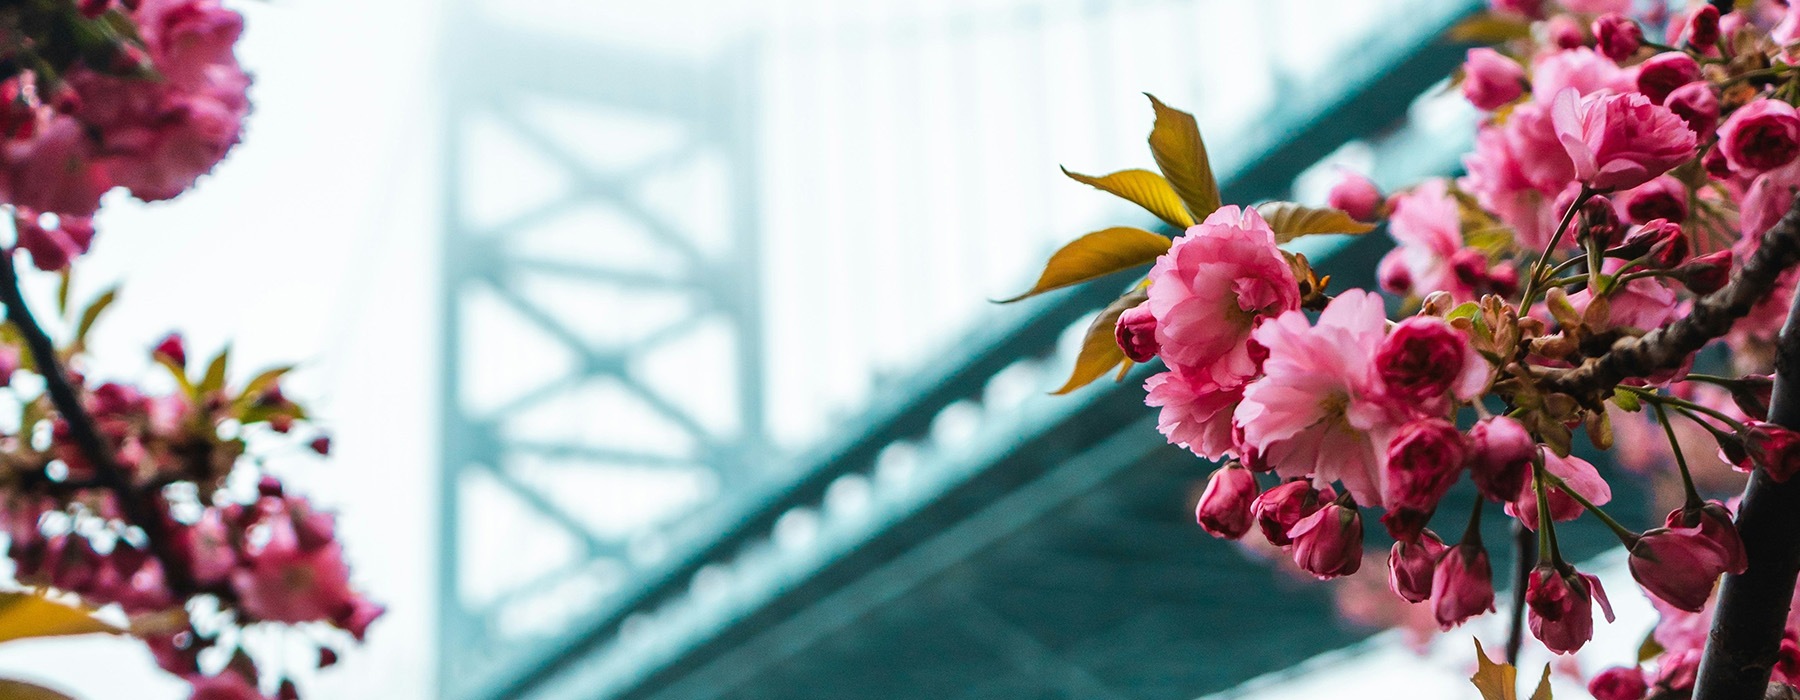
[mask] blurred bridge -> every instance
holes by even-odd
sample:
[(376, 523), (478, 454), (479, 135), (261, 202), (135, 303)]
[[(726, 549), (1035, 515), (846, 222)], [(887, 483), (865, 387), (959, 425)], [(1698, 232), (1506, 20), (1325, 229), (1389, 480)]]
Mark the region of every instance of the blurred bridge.
[[(1135, 380), (1050, 398), (1094, 309), (1119, 290), (1104, 283), (1007, 308), (982, 301), (1021, 288), (1054, 245), (1110, 222), (1149, 220), (1057, 175), (1058, 162), (1088, 173), (1148, 165), (1149, 111), (1138, 90), (1198, 112), (1230, 202), (1294, 196), (1296, 182), (1321, 181), (1322, 161), (1353, 162), (1389, 185), (1452, 170), (1471, 118), (1453, 99), (1422, 97), (1458, 65), (1464, 48), (1439, 39), (1477, 0), (1282, 1), (1039, 0), (717, 3), (633, 11), (465, 0), (448, 31), (446, 221), (440, 693), (445, 698), (1193, 698), (1278, 669), (1367, 634), (1332, 622), (1324, 588), (1287, 588), (1263, 565), (1194, 528), (1189, 512), (1210, 467), (1161, 442)], [(1379, 234), (1308, 250), (1348, 284), (1364, 283), (1386, 241)]]

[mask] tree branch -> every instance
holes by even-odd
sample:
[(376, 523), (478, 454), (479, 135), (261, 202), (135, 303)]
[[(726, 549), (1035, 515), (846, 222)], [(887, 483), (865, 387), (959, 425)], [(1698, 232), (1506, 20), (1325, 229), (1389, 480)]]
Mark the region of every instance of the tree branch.
[(1572, 369), (1534, 368), (1544, 389), (1565, 393), (1594, 405), (1605, 398), (1600, 392), (1609, 392), (1623, 379), (1646, 376), (1675, 368), (1711, 341), (1728, 333), (1733, 324), (1770, 295), (1781, 275), (1800, 260), (1800, 199), (1783, 217), (1763, 235), (1759, 247), (1735, 272), (1725, 287), (1696, 301), (1690, 314), (1640, 337), (1618, 339), (1606, 354), (1588, 360)]
[(1537, 534), (1524, 526), (1522, 522), (1515, 521), (1512, 526), (1515, 559), (1512, 584), (1510, 616), (1505, 655), (1506, 663), (1517, 665), (1524, 638), (1525, 600), (1530, 574), (1534, 567), (1537, 557)]
[(18, 328), (46, 385), (46, 391), (56, 411), (68, 425), (70, 435), (83, 455), (96, 468), (95, 482), (114, 494), (127, 520), (145, 532), (150, 551), (161, 563), (166, 583), (177, 596), (184, 598), (198, 591), (198, 587), (167, 536), (164, 518), (151, 500), (156, 494), (140, 492), (132, 483), (127, 471), (119, 465), (69, 378), (52, 341), (33, 316), (23, 297), (12, 249), (0, 249), (0, 304), (4, 304), (7, 318)]
[[(1748, 567), (1744, 573), (1724, 576), (1707, 645), (1698, 672), (1693, 700), (1762, 700), (1776, 663), (1800, 569), (1800, 491), (1800, 478), (1778, 484), (1761, 468), (1752, 473), (1737, 515), (1737, 525), (1747, 553)], [(1800, 296), (1797, 296), (1778, 343), (1775, 379), (1769, 417), (1772, 422), (1790, 429), (1800, 429)]]

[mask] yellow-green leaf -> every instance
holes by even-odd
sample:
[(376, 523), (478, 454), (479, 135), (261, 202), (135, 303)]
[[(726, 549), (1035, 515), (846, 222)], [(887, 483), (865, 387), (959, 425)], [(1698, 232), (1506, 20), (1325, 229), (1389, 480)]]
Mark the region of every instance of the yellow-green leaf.
[(218, 353), (210, 362), (202, 379), (196, 388), (199, 395), (206, 395), (216, 391), (223, 390), (225, 386), (227, 366), (230, 350), (229, 345)]
[(1115, 335), (1115, 327), (1120, 316), (1123, 312), (1143, 302), (1147, 297), (1147, 290), (1139, 287), (1117, 299), (1103, 310), (1090, 325), (1085, 335), (1071, 375), (1062, 387), (1052, 393), (1058, 395), (1067, 394), (1092, 382), (1128, 360), (1118, 346)]
[[(1517, 700), (1516, 669), (1510, 664), (1493, 662), (1487, 655), (1477, 638), (1474, 642), (1477, 653), (1477, 670), (1470, 680), (1476, 687), (1484, 700)], [(1529, 700), (1552, 700), (1550, 684), (1550, 666), (1546, 664), (1537, 687)]]
[(1458, 23), (1448, 31), (1447, 36), (1451, 41), (1463, 43), (1498, 44), (1517, 39), (1529, 38), (1531, 30), (1530, 23), (1526, 20), (1498, 15), (1491, 13), (1482, 13)]
[(78, 353), (84, 351), (87, 336), (103, 312), (117, 299), (117, 287), (106, 290), (84, 309), (77, 325), (70, 347), (73, 352)]
[(1638, 650), (1637, 659), (1639, 663), (1645, 663), (1663, 654), (1665, 650), (1659, 641), (1655, 638), (1654, 633), (1646, 635)]
[(1476, 648), (1477, 670), (1470, 680), (1481, 694), (1484, 700), (1516, 700), (1516, 670), (1511, 664), (1497, 663), (1489, 659), (1478, 638), (1474, 642)]
[(276, 385), (281, 378), (294, 369), (292, 365), (285, 365), (272, 368), (261, 373), (248, 382), (238, 397), (233, 403), (232, 408), (234, 414), (241, 414), (261, 398), (263, 394)]
[(1278, 201), (1260, 204), (1255, 208), (1269, 224), (1279, 245), (1304, 236), (1319, 234), (1363, 234), (1373, 229), (1375, 225), (1358, 221), (1339, 209), (1309, 207), (1295, 203)]
[(1193, 215), (1188, 212), (1180, 197), (1164, 177), (1151, 171), (1140, 169), (1123, 170), (1101, 177), (1095, 177), (1073, 172), (1063, 167), (1062, 172), (1070, 178), (1119, 197), (1138, 205), (1172, 226), (1183, 229), (1195, 225)]
[(90, 612), (81, 608), (51, 600), (39, 594), (26, 592), (0, 592), (0, 642), (29, 638), (64, 636), (98, 633), (120, 633), (119, 629), (93, 617)]
[(1195, 219), (1203, 219), (1221, 206), (1221, 196), (1197, 122), (1191, 114), (1168, 107), (1154, 96), (1147, 94), (1155, 113), (1155, 122), (1148, 140), (1154, 160), (1172, 188), (1181, 198)]
[(0, 700), (73, 700), (72, 696), (38, 685), (21, 681), (6, 679), (0, 679)]
[(1000, 301), (1009, 303), (1049, 291), (1077, 284), (1150, 263), (1170, 247), (1172, 242), (1169, 238), (1137, 228), (1115, 227), (1087, 234), (1066, 245), (1053, 254), (1037, 282), (1028, 292)]

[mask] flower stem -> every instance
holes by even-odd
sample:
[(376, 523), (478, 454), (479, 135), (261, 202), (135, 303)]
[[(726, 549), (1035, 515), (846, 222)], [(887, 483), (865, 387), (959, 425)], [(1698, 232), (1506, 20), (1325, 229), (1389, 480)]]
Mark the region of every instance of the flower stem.
[(1544, 479), (1577, 502), (1587, 511), (1595, 516), (1611, 529), (1621, 542), (1629, 546), (1635, 543), (1639, 535), (1623, 525), (1607, 514), (1603, 510), (1563, 482), (1560, 478), (1553, 475), (1545, 474)]
[(1519, 307), (1521, 313), (1526, 312), (1531, 306), (1537, 293), (1541, 292), (1539, 280), (1543, 277), (1549, 261), (1576, 213), (1586, 201), (1594, 195), (1594, 191), (1584, 183), (1575, 199), (1564, 213), (1557, 227), (1548, 241), (1538, 260), (1535, 262)]
[(1683, 482), (1686, 500), (1685, 506), (1693, 510), (1702, 507), (1704, 503), (1697, 491), (1688, 465), (1679, 440), (1663, 406), (1656, 403), (1651, 403), (1669, 440), (1673, 455)]
[(1726, 424), (1736, 431), (1743, 431), (1747, 429), (1745, 425), (1726, 414), (1702, 405), (1676, 397), (1665, 395), (1639, 387), (1620, 385), (1619, 389), (1624, 389), (1653, 404), (1663, 404), (1679, 408), (1706, 414)]

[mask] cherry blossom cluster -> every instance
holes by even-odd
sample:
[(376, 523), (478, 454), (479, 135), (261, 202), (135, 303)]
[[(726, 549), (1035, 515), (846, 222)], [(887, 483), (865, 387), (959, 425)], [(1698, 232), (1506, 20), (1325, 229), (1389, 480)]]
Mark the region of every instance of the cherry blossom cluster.
[[(188, 190), (236, 145), (246, 113), (249, 80), (234, 56), (244, 19), (215, 0), (39, 0), (0, 7), (0, 203), (13, 213), (17, 241), (0, 255), (0, 301), (7, 311), (0, 337), (0, 400), (18, 407), (17, 420), (0, 421), (0, 526), (17, 585), (73, 596), (104, 614), (122, 615), (162, 668), (192, 684), (195, 699), (298, 698), (293, 646), (308, 645), (318, 669), (335, 663), (339, 649), (361, 640), (384, 609), (354, 589), (333, 514), (286, 488), (268, 461), (278, 454), (330, 454), (330, 438), (309, 423), (306, 408), (283, 392), (285, 366), (234, 383), (226, 351), (205, 362), (190, 362), (182, 336), (171, 333), (148, 352), (169, 376), (143, 385), (89, 377), (85, 335), (114, 296), (110, 292), (69, 319), (73, 335), (59, 343), (48, 336), (21, 294), (17, 250), (26, 251), (36, 268), (61, 274), (65, 306), (70, 273), (93, 240), (92, 218), (106, 193), (117, 187), (144, 201), (168, 200)], [(258, 644), (260, 628), (281, 629), (278, 644)]]
[(117, 186), (148, 202), (179, 196), (216, 165), (238, 141), (249, 104), (246, 94), (250, 81), (238, 63), (233, 49), (243, 27), (242, 16), (212, 0), (70, 0), (15, 3), (0, 9), (0, 149), (0, 200), (11, 205), (19, 230), (19, 245), (30, 251), (38, 268), (58, 270), (89, 247), (94, 233), (91, 220), (105, 194)]
[[(1468, 52), (1458, 88), (1483, 115), (1462, 177), (1431, 179), (1391, 193), (1352, 173), (1332, 190), (1325, 210), (1284, 203), (1247, 208), (1219, 203), (1203, 153), (1184, 160), (1181, 129), (1164, 129), (1164, 105), (1150, 143), (1163, 177), (1137, 170), (1078, 180), (1132, 200), (1183, 231), (1159, 252), (1146, 277), (1101, 318), (1117, 347), (1082, 353), (1076, 377), (1098, 376), (1110, 365), (1161, 361), (1144, 386), (1166, 439), (1224, 467), (1213, 473), (1195, 509), (1199, 525), (1222, 539), (1257, 534), (1321, 580), (1358, 572), (1370, 518), (1389, 541), (1388, 586), (1406, 604), (1427, 605), (1443, 630), (1495, 609), (1494, 567), (1478, 526), (1487, 503), (1538, 535), (1537, 564), (1522, 581), (1529, 630), (1553, 653), (1573, 653), (1592, 638), (1596, 616), (1613, 617), (1599, 580), (1562, 557), (1555, 524), (1590, 515), (1607, 525), (1628, 549), (1630, 573), (1666, 613), (1656, 635), (1666, 651), (1650, 669), (1620, 669), (1593, 681), (1608, 700), (1690, 690), (1716, 582), (1749, 564), (1730, 506), (1697, 487), (1681, 444), (1706, 440), (1724, 464), (1784, 481), (1800, 469), (1800, 435), (1767, 422), (1774, 342), (1800, 276), (1766, 238), (1793, 205), (1800, 176), (1800, 3), (1761, 1), (1724, 13), (1708, 2), (1636, 13), (1629, 0), (1495, 0), (1481, 26), (1495, 42)], [(1661, 522), (1633, 529), (1606, 514), (1613, 487), (1594, 465), (1571, 453), (1582, 436), (1598, 450), (1621, 453), (1621, 463), (1659, 462), (1680, 478), (1682, 498)], [(1300, 235), (1365, 231), (1382, 223), (1397, 245), (1378, 265), (1379, 290), (1327, 291), (1306, 260), (1281, 246)], [(1124, 259), (1149, 243), (1101, 231), (1074, 243)], [(1796, 683), (1800, 637), (1791, 625), (1777, 682)], [(1039, 287), (1070, 283), (1076, 257), (1058, 254)], [(1469, 521), (1443, 524), (1433, 517), (1450, 497), (1473, 509)]]

